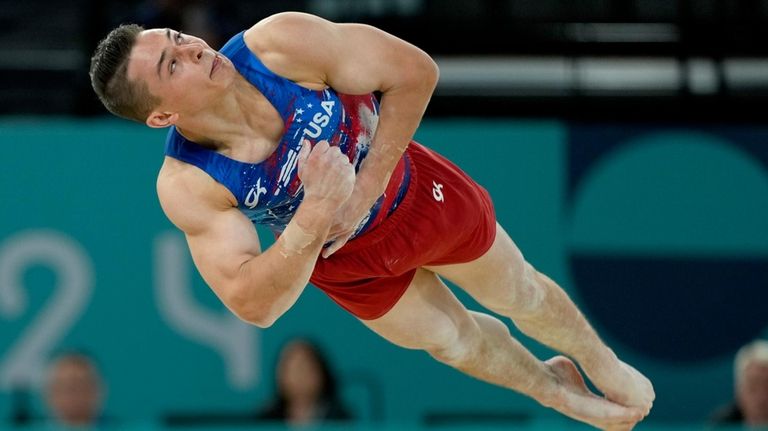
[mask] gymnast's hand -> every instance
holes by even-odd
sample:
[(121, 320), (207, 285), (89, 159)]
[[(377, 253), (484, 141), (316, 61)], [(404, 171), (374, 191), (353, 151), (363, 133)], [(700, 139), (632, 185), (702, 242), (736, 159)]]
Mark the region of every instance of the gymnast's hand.
[(313, 148), (309, 142), (304, 140), (298, 158), (298, 175), (302, 182), (304, 189), (304, 201), (313, 200), (323, 202), (330, 210), (334, 211), (340, 207), (347, 201), (354, 188), (355, 180), (355, 171), (347, 156), (342, 153), (338, 147), (331, 147), (327, 141), (320, 141)]
[(333, 242), (322, 252), (322, 258), (327, 258), (344, 246), (357, 229), (357, 228), (367, 215), (378, 197), (365, 192), (356, 183), (355, 188), (347, 201), (338, 210), (333, 224), (327, 238)]

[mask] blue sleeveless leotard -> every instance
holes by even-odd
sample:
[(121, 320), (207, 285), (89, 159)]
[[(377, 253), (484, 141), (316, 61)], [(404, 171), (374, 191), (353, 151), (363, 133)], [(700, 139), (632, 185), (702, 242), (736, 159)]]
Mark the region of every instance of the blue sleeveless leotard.
[[(318, 91), (305, 88), (268, 70), (246, 45), (241, 32), (228, 41), (219, 53), (230, 59), (240, 74), (260, 91), (279, 113), (284, 122), (284, 133), (275, 151), (265, 160), (259, 163), (246, 163), (234, 160), (186, 139), (173, 126), (167, 135), (165, 151), (166, 155), (198, 167), (230, 190), (237, 200), (238, 207), (253, 223), (267, 226), (278, 236), (291, 220), (303, 198), (303, 187), (298, 177), (297, 158), (302, 140), (307, 139), (313, 144), (325, 139), (333, 146), (337, 146), (347, 155), (357, 171), (368, 152), (378, 121), (378, 102), (373, 94), (356, 96), (341, 94), (330, 88)], [(353, 237), (371, 230), (393, 212), (404, 196), (410, 181), (409, 163), (405, 162), (404, 155), (393, 174), (386, 193), (379, 198), (357, 228)]]

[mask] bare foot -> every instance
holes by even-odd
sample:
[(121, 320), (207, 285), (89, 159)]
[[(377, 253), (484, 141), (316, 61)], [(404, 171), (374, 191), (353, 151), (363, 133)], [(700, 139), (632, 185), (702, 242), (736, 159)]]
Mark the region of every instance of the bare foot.
[(581, 421), (603, 430), (616, 431), (631, 430), (637, 422), (645, 416), (643, 410), (633, 407), (627, 407), (598, 396), (589, 391), (580, 372), (571, 360), (563, 356), (556, 356), (545, 362), (549, 367), (551, 371), (557, 378), (562, 390), (556, 400), (546, 405), (570, 417)]
[(623, 405), (640, 408), (646, 416), (650, 411), (655, 397), (655, 393), (651, 382), (637, 370), (614, 356), (613, 360), (608, 363), (603, 363), (593, 367), (582, 365), (586, 374), (599, 390), (610, 400)]

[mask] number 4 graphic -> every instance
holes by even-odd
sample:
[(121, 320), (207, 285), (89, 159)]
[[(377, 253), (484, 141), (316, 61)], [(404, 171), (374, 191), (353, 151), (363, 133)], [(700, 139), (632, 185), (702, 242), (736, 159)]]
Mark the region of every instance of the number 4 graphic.
[(154, 276), (156, 301), (162, 316), (171, 327), (184, 336), (216, 350), (222, 357), (227, 366), (227, 377), (230, 384), (235, 389), (244, 390), (252, 388), (255, 384), (259, 367), (256, 349), (256, 338), (260, 333), (257, 328), (246, 324), (229, 313), (222, 315), (214, 313), (195, 303), (190, 291), (190, 258), (183, 236), (169, 232), (160, 235), (155, 241), (154, 254)]

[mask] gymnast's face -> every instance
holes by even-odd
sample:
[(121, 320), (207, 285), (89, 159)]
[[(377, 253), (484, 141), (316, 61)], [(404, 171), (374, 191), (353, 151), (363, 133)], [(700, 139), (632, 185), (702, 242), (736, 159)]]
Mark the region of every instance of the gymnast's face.
[(127, 71), (128, 80), (140, 80), (146, 83), (151, 94), (159, 98), (161, 102), (147, 120), (147, 124), (152, 127), (165, 127), (176, 123), (179, 116), (198, 114), (210, 106), (210, 101), (215, 100), (229, 84), (233, 80), (234, 70), (230, 61), (209, 46), (204, 40), (169, 29), (150, 29), (139, 34), (130, 56)]

